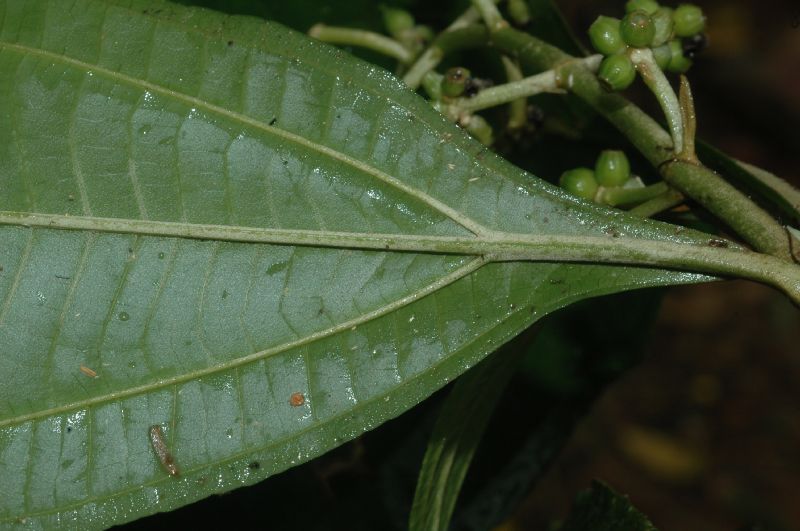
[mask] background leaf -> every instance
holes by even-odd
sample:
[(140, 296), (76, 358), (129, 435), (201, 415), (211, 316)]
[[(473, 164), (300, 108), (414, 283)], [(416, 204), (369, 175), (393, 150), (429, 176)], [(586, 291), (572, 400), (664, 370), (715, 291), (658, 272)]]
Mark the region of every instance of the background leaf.
[(776, 212), (784, 219), (800, 225), (800, 191), (778, 177), (757, 167), (750, 166), (734, 159), (705, 142), (698, 142), (697, 148), (698, 154), (707, 165), (717, 171), (722, 173), (739, 185), (750, 194), (754, 194), (760, 201)]
[[(33, 527), (99, 528), (179, 506), (262, 479), (325, 452), (415, 405), (546, 313), (582, 298), (633, 288), (703, 280), (699, 275), (643, 268), (551, 263), (486, 263), (478, 256), (337, 248), (323, 238), (343, 232), (366, 234), (376, 243), (396, 237), (467, 236), (476, 223), (497, 231), (566, 235), (613, 235), (690, 242), (693, 235), (579, 202), (525, 174), (477, 144), (386, 73), (272, 23), (149, 1), (77, 1), (68, 11), (60, 1), (0, 0), (0, 373), (7, 385), (0, 391), (0, 525), (23, 522)], [(147, 434), (157, 424), (182, 474), (172, 477), (160, 465)], [(283, 243), (246, 242), (247, 237), (283, 234)], [(290, 241), (306, 233), (314, 240)]]
[(489, 420), (508, 383), (512, 376), (524, 351), (520, 349), (501, 349), (459, 378), (443, 405), (439, 414), (422, 463), (410, 517), (409, 531), (431, 531), (448, 529), (451, 517), (463, 483)]
[(576, 498), (574, 506), (568, 518), (558, 531), (655, 531), (656, 529), (648, 519), (632, 506), (628, 498), (615, 492), (609, 486), (595, 480), (590, 488), (579, 494)]
[(528, 27), (524, 28), (530, 33), (560, 48), (567, 53), (576, 56), (588, 55), (586, 51), (552, 0), (526, 0), (532, 17)]

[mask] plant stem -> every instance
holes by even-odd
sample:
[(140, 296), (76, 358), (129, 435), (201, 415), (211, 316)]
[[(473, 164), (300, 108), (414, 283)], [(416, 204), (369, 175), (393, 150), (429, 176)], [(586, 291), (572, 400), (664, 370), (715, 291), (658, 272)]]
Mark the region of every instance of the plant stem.
[(455, 28), (446, 30), (437, 36), (431, 44), (411, 66), (402, 79), (412, 89), (418, 88), (425, 75), (436, 68), (447, 54), (457, 51), (485, 46), (488, 41), (488, 32), (484, 26), (476, 24), (466, 25), (462, 24)]
[(474, 112), (504, 104), (523, 98), (542, 93), (565, 92), (559, 85), (555, 72), (553, 70), (525, 78), (521, 80), (492, 87), (482, 90), (472, 97), (460, 98), (451, 105), (465, 112)]
[(645, 83), (655, 96), (663, 111), (670, 129), (675, 153), (683, 152), (684, 133), (681, 107), (677, 97), (668, 79), (656, 63), (652, 51), (648, 48), (630, 48), (628, 54)]
[[(527, 97), (521, 97), (510, 102), (508, 108), (508, 115), (507, 128), (512, 134), (521, 130), (527, 124)], [(524, 77), (517, 61), (503, 55), (501, 59), (506, 75), (507, 80), (511, 82), (521, 81)]]
[(328, 43), (342, 45), (347, 45), (363, 47), (393, 58), (404, 64), (410, 63), (413, 59), (412, 53), (398, 41), (377, 33), (369, 31), (348, 28), (329, 26), (322, 24), (317, 24), (308, 30), (309, 36)]
[[(474, 6), (470, 6), (445, 29), (446, 32), (461, 27), (477, 23), (481, 21), (481, 15)], [(492, 0), (496, 4), (501, 0)]]
[(629, 213), (636, 216), (648, 218), (681, 204), (686, 199), (678, 190), (670, 189), (663, 193), (629, 210)]
[[(431, 44), (419, 57), (404, 76), (403, 81), (412, 89), (417, 89), (427, 73), (433, 71), (447, 54), (457, 50), (483, 46), (488, 42), (488, 32), (484, 26), (476, 23), (481, 20), (481, 15), (474, 7), (470, 7), (438, 35)], [(464, 33), (457, 31), (467, 27), (473, 27), (470, 31)], [(496, 2), (500, 0), (492, 0)]]
[[(791, 261), (788, 236), (783, 228), (765, 211), (754, 205), (751, 200), (732, 187), (719, 175), (698, 164), (680, 160), (672, 160), (662, 165), (661, 172), (666, 181), (689, 196), (698, 200), (714, 215), (730, 224), (742, 238), (749, 242), (760, 242), (760, 250)], [(778, 233), (775, 237), (769, 230), (774, 223), (778, 228)], [(731, 223), (741, 221), (744, 214), (751, 223)]]
[(636, 188), (624, 188), (620, 187), (604, 188), (599, 189), (597, 200), (602, 203), (612, 206), (644, 202), (652, 199), (669, 191), (668, 185), (664, 182), (661, 182), (648, 186)]
[(501, 14), (492, 0), (472, 0), (472, 5), (477, 9), (485, 23), (491, 33), (503, 28), (508, 27), (508, 23), (503, 18)]
[(441, 100), (442, 96), (441, 86), (444, 76), (434, 71), (428, 71), (425, 75), (422, 81), (422, 86), (428, 97), (428, 98), (434, 102), (438, 102)]
[[(518, 57), (523, 64), (529, 68), (540, 71), (555, 68), (562, 77), (572, 75), (571, 90), (619, 129), (644, 156), (658, 169), (667, 182), (717, 215), (755, 249), (787, 260), (791, 260), (786, 233), (782, 226), (765, 211), (743, 194), (708, 168), (693, 164), (691, 170), (669, 171), (673, 154), (673, 144), (669, 134), (654, 120), (629, 101), (617, 94), (609, 93), (603, 89), (595, 75), (582, 65), (571, 63), (572, 56), (528, 34), (509, 27), (494, 32), (491, 37), (493, 44), (504, 53)], [(734, 202), (732, 208), (723, 204), (730, 201)], [(713, 180), (714, 186), (706, 185)], [(678, 172), (680, 177), (674, 178)]]
[(427, 74), (435, 69), (445, 56), (445, 50), (433, 45), (424, 51), (409, 69), (403, 77), (403, 80), (408, 87), (414, 90), (418, 88)]
[[(536, 95), (541, 93), (564, 92), (564, 85), (570, 83), (559, 76), (555, 70), (548, 71), (516, 81), (485, 89), (473, 97), (467, 98), (460, 98), (451, 104), (455, 108), (465, 112), (474, 112), (511, 102), (518, 99)], [(596, 70), (603, 57), (599, 54), (576, 61), (583, 63), (591, 70)]]

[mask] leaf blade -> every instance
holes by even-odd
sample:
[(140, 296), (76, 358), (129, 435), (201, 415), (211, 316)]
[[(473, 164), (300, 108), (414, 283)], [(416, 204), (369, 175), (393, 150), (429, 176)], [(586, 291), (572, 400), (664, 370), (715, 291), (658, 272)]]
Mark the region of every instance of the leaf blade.
[[(479, 255), (321, 247), (320, 238), (340, 232), (416, 238), (471, 237), (465, 227), (551, 235), (596, 235), (613, 225), (621, 234), (676, 240), (663, 228), (575, 202), (508, 165), (455, 129), (390, 76), (275, 25), (159, 3), (81, 0), (66, 14), (61, 2), (0, 1), (0, 160), (1, 262), (0, 375), (19, 384), (0, 389), (0, 523), (25, 520), (37, 527), (105, 527), (253, 482), (306, 460), (411, 407), (548, 311), (583, 297), (641, 286), (700, 280), (698, 275), (610, 266), (516, 262), (483, 264)], [(114, 224), (134, 224), (291, 231), (293, 240), (250, 243), (194, 234), (140, 233)], [(177, 479), (164, 472), (147, 437), (152, 425), (160, 425), (182, 475)], [(315, 242), (299, 242), (301, 231), (317, 231)], [(293, 394), (302, 393), (304, 403), (292, 406)], [(28, 224), (17, 215), (46, 221)], [(47, 226), (53, 219), (74, 227)]]

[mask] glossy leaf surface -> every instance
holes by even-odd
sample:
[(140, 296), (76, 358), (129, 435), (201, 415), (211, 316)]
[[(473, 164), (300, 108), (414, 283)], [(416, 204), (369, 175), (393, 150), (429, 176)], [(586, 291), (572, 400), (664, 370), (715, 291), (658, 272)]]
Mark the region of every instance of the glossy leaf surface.
[[(696, 281), (700, 276), (647, 268), (520, 261), (493, 262), (477, 249), (506, 233), (607, 238), (608, 244), (639, 239), (693, 242), (689, 234), (580, 203), (501, 160), (445, 120), (390, 75), (275, 24), (150, 1), (0, 0), (0, 379), (0, 527), (20, 523), (29, 528), (101, 528), (249, 484), (321, 454), (413, 406), (547, 312), (582, 298), (638, 287)], [(157, 426), (180, 474), (168, 474), (151, 442), (151, 427)]]

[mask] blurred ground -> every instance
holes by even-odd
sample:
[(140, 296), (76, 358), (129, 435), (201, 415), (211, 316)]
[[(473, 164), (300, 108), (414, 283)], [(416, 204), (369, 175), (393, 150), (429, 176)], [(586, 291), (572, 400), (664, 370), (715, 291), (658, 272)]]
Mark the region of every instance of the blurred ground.
[(653, 336), (646, 361), (611, 387), (584, 420), (544, 480), (536, 487), (514, 519), (516, 529), (545, 529), (548, 522), (566, 513), (574, 493), (587, 486), (590, 478), (601, 478), (628, 496), (662, 531), (696, 529), (711, 531), (746, 529), (745, 524), (761, 524), (763, 530), (800, 529), (800, 506), (796, 503), (800, 488), (800, 414), (800, 328), (797, 310), (771, 289), (742, 281), (671, 289), (666, 296)]

